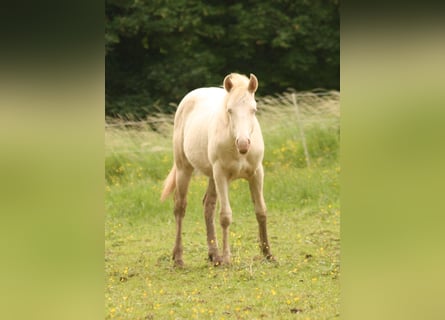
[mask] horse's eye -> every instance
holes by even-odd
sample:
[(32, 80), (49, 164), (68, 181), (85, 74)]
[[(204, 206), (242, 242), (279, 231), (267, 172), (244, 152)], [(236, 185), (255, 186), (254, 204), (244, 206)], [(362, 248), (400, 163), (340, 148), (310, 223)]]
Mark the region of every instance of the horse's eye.
[(233, 110), (230, 108), (227, 109), (227, 110), (229, 114), (232, 114)]

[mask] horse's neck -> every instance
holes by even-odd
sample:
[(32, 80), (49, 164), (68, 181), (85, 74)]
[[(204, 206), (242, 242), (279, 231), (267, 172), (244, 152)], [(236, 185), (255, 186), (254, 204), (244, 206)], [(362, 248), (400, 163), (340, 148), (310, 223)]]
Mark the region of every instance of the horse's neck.
[(216, 115), (218, 119), (218, 121), (221, 121), (224, 125), (228, 125), (229, 123), (229, 117), (227, 111), (227, 94), (226, 97), (224, 97), (223, 103), (220, 105), (216, 113)]

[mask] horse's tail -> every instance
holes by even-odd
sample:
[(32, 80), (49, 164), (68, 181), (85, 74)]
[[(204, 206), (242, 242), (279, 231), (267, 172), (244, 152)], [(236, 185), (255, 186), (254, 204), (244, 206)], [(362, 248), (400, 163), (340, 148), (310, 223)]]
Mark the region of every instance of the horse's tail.
[(161, 196), (161, 201), (165, 201), (166, 198), (173, 192), (176, 187), (176, 167), (174, 164), (173, 166), (165, 181), (164, 182), (164, 187)]

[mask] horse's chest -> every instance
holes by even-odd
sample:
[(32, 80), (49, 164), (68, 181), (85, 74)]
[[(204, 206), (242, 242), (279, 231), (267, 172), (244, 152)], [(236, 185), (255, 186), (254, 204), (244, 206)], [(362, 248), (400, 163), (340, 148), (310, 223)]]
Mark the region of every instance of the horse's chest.
[(246, 157), (241, 157), (235, 161), (231, 162), (229, 167), (228, 169), (230, 173), (230, 177), (233, 179), (242, 178), (247, 178), (253, 175), (256, 169), (256, 168), (252, 163), (248, 161)]

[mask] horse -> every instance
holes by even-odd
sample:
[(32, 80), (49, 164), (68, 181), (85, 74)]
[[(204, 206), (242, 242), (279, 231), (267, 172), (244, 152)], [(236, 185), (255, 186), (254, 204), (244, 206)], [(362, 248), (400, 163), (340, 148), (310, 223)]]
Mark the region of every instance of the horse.
[[(262, 164), (264, 153), (264, 143), (259, 123), (255, 115), (257, 108), (254, 95), (258, 87), (258, 80), (254, 74), (250, 74), (250, 78), (236, 73), (231, 73), (224, 78), (222, 88), (216, 87), (198, 88), (186, 94), (179, 104), (174, 118), (173, 141), (174, 164), (165, 181), (161, 197), (162, 202), (174, 191), (174, 213), (176, 224), (176, 237), (173, 253), (174, 264), (179, 267), (183, 266), (182, 224), (187, 204), (187, 193), (192, 174), (195, 169), (208, 177), (208, 185), (203, 200), (209, 259), (215, 266), (223, 264), (227, 265), (231, 263), (231, 255), (229, 243), (229, 227), (232, 221), (232, 211), (229, 201), (229, 183), (238, 178), (247, 179), (259, 229), (260, 247), (265, 258), (269, 260), (275, 260), (270, 250), (267, 232), (267, 210), (263, 195), (263, 186), (264, 172)], [(217, 199), (219, 200), (220, 218), (223, 240), (223, 254), (219, 254), (215, 228), (215, 207)]]

